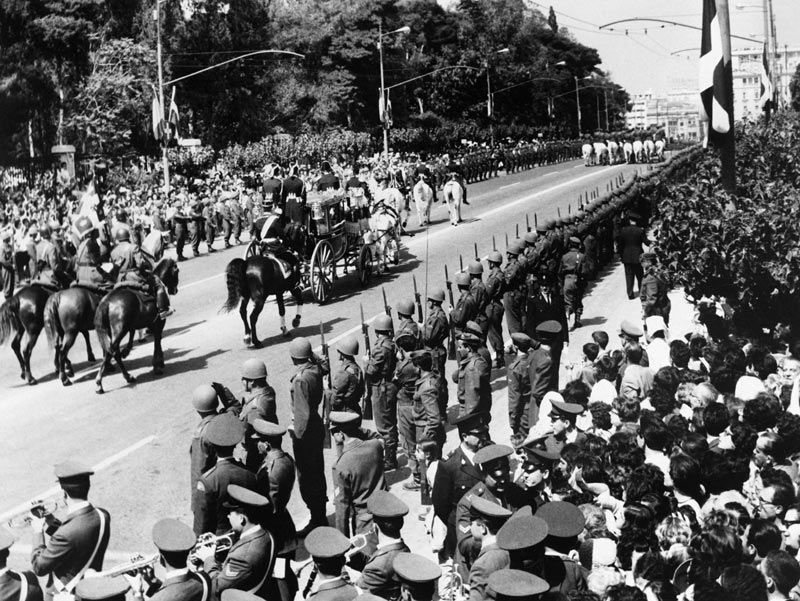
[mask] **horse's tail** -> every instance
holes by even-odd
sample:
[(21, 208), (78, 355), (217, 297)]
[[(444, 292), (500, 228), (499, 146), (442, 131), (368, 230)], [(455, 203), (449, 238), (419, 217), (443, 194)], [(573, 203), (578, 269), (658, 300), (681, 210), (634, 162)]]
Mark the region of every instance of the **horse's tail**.
[(0, 306), (0, 345), (4, 344), (12, 334), (20, 330), (21, 326), (19, 319), (19, 300), (18, 296), (14, 295)]
[(61, 292), (57, 291), (47, 299), (44, 310), (44, 320), (45, 332), (48, 342), (51, 347), (55, 346), (57, 342), (64, 334), (61, 324), (58, 312), (60, 303)]
[(109, 303), (108, 299), (110, 295), (105, 295), (100, 302), (97, 307), (94, 318), (94, 324), (97, 335), (104, 353), (109, 353), (111, 345), (111, 339), (108, 312), (108, 307)]
[(221, 307), (220, 312), (229, 312), (236, 308), (241, 298), (245, 296), (247, 292), (245, 288), (246, 284), (246, 260), (239, 258), (235, 258), (227, 265), (225, 273), (228, 296), (225, 304)]

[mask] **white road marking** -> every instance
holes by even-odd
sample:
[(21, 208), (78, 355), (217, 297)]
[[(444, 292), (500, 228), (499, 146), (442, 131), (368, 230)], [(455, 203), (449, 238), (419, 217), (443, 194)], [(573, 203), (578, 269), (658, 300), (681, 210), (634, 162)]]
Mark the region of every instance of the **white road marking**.
[[(115, 454), (105, 459), (93, 466), (93, 471), (97, 472), (108, 467), (150, 443), (156, 438), (154, 434), (144, 438)], [(60, 486), (54, 486), (32, 497), (28, 500), (13, 507), (0, 515), (0, 523), (29, 509), (32, 502), (41, 499), (45, 499), (55, 494), (60, 490)]]
[(519, 185), (520, 184), (524, 182), (515, 182), (513, 183), (512, 183), (500, 186), (499, 189), (504, 189)]
[(216, 279), (225, 275), (223, 272), (192, 282), (188, 283), (182, 286), (179, 286), (179, 291), (183, 290), (205, 283)]

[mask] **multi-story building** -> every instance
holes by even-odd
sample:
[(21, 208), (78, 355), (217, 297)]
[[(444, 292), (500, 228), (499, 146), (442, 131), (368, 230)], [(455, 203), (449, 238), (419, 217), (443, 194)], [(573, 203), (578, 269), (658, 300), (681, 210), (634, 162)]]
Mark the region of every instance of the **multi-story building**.
[(701, 140), (702, 133), (699, 110), (699, 97), (696, 90), (681, 89), (672, 91), (665, 95), (657, 96), (651, 91), (633, 94), (631, 108), (626, 115), (626, 126), (630, 128), (645, 128), (656, 126), (663, 128), (668, 137), (674, 138)]
[[(755, 119), (763, 112), (760, 104), (761, 90), (761, 71), (763, 48), (759, 47), (732, 50), (733, 89), (734, 97), (734, 119), (739, 120), (745, 118)], [(789, 84), (800, 60), (800, 46), (783, 46), (777, 54), (775, 72), (773, 76), (773, 83), (778, 89), (781, 104), (790, 102)]]

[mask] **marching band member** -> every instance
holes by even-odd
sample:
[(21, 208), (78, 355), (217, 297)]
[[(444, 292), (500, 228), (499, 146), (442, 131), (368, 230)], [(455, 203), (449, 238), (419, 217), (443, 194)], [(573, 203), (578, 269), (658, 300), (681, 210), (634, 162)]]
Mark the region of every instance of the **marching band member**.
[(6, 566), (11, 547), (15, 542), (13, 537), (6, 529), (0, 529), (0, 601), (42, 601), (43, 593), (36, 577), (31, 571), (17, 572), (12, 571)]

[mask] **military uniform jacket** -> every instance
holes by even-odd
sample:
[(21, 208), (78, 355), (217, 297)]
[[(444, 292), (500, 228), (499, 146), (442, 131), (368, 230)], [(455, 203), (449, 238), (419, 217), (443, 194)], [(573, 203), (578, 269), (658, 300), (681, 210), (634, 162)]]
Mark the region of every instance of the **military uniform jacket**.
[(397, 340), (401, 335), (412, 336), (418, 345), (412, 350), (418, 349), (421, 337), (419, 325), (412, 319), (406, 318), (401, 318), (397, 328), (394, 333)]
[(642, 305), (644, 318), (656, 315), (661, 316), (668, 320), (671, 307), (671, 302), (668, 297), (669, 288), (667, 284), (654, 270), (650, 270), (644, 276), (641, 283), (640, 298)]
[(458, 446), (446, 460), (440, 462), (435, 476), (431, 495), (433, 509), (437, 517), (451, 528), (455, 528), (457, 506), (463, 495), (476, 484), (482, 482), (483, 477), (478, 467), (467, 458), (461, 446)]
[(194, 530), (197, 535), (208, 532), (219, 534), (230, 530), (226, 512), (222, 508), (223, 503), (227, 500), (227, 486), (231, 484), (240, 485), (253, 491), (257, 488), (256, 476), (231, 457), (218, 459), (216, 465), (202, 475), (198, 481), (194, 491), (192, 506), (194, 517)]
[(538, 406), (547, 392), (553, 390), (558, 390), (558, 379), (557, 366), (554, 367), (550, 350), (541, 347), (529, 353), (527, 365), (530, 390), (530, 397)]
[(370, 377), (373, 382), (384, 381), (390, 382), (393, 379), (396, 366), (396, 352), (394, 343), (391, 339), (385, 336), (379, 336), (373, 345), (370, 357), (365, 369), (366, 375)]
[(299, 366), (297, 373), (290, 380), (290, 395), (294, 429), (294, 436), (298, 439), (303, 438), (309, 428), (309, 423), (313, 421), (321, 421), (318, 408), (322, 400), (323, 387), (322, 380), (322, 372), (319, 366), (312, 362), (308, 362)]
[(478, 324), (485, 322), (487, 318), (486, 310), (490, 299), (485, 286), (483, 282), (476, 278), (472, 278), (470, 285), (470, 293), (475, 301), (476, 309), (475, 319)]
[(264, 200), (273, 204), (274, 208), (280, 206), (282, 202), (282, 191), (283, 185), (280, 179), (274, 178), (269, 178), (264, 181), (262, 187)]
[(243, 399), (240, 419), (247, 424), (251, 422), (250, 414), (255, 413), (257, 417), (276, 424), (278, 423), (276, 408), (276, 397), (274, 389), (268, 384), (265, 388), (258, 388), (248, 394), (249, 396)]
[[(22, 601), (24, 594), (24, 601), (43, 601), (43, 594), (36, 576), (30, 571), (21, 572), (16, 572), (6, 569), (0, 576), (0, 601)], [(24, 579), (25, 591), (22, 590), (23, 584)]]
[(98, 286), (104, 284), (106, 280), (103, 274), (98, 268), (102, 262), (99, 245), (94, 238), (89, 237), (81, 242), (78, 247), (76, 255), (76, 264), (77, 282)]
[(422, 341), (426, 348), (433, 350), (437, 348), (442, 348), (449, 335), (449, 331), (447, 319), (441, 307), (437, 307), (429, 311), (422, 330)]
[(217, 415), (213, 414), (202, 418), (200, 422), (194, 431), (189, 451), (190, 455), (190, 482), (192, 494), (194, 494), (197, 482), (202, 475), (213, 467), (216, 461), (216, 454), (213, 446), (205, 440), (203, 436), (206, 428), (211, 420)]
[(144, 282), (141, 271), (144, 266), (140, 255), (136, 248), (132, 243), (123, 241), (116, 245), (111, 252), (110, 258), (117, 271), (117, 281), (122, 281), (127, 279), (133, 281)]
[(531, 384), (529, 372), (529, 368), (530, 352), (518, 356), (508, 365), (507, 372), (508, 402), (510, 407), (514, 400), (517, 407), (522, 407), (529, 402), (531, 395)]
[[(67, 516), (47, 543), (44, 542), (44, 534), (40, 535), (40, 543), (33, 548), (31, 561), (33, 572), (38, 576), (48, 575), (47, 588), (53, 587), (55, 578), (63, 585), (67, 585), (87, 564), (97, 546), (97, 550), (89, 567), (97, 571), (101, 570), (110, 535), (110, 517), (107, 511), (94, 507), (90, 504)], [(99, 546), (97, 544), (101, 531), (100, 511), (104, 516), (105, 524)]]
[(357, 516), (366, 513), (367, 500), (376, 490), (386, 490), (383, 467), (383, 445), (381, 441), (373, 439), (369, 440), (351, 439), (345, 443), (341, 455), (334, 465), (335, 475), (334, 479), (335, 493), (335, 525), (346, 536), (351, 536), (350, 523), (353, 510)]
[(275, 538), (275, 543), (278, 556), (293, 550), (297, 547), (297, 535), (295, 525), (287, 507), (295, 481), (295, 463), (292, 457), (280, 449), (270, 449), (256, 473), (257, 491), (271, 501), (273, 512), (272, 520), (269, 528)]
[(416, 383), (419, 377), (419, 369), (415, 367), (409, 356), (405, 356), (398, 361), (395, 371), (395, 382), (398, 388), (398, 403), (408, 405), (413, 403), (416, 386)]
[(490, 378), (491, 370), (490, 365), (480, 353), (471, 353), (460, 361), (457, 374), (458, 392), (458, 400), (462, 407), (462, 415), (471, 414), (488, 413), (491, 408), (491, 391)]
[(562, 257), (559, 272), (565, 289), (571, 279), (573, 284), (582, 282), (584, 277), (584, 262), (585, 258), (583, 254), (575, 250), (571, 250)]
[(205, 571), (211, 579), (215, 598), (219, 598), (223, 590), (230, 589), (249, 591), (265, 599), (266, 584), (272, 570), (275, 554), (273, 542), (270, 534), (258, 526), (252, 531), (244, 533), (242, 537), (233, 544), (225, 560), (221, 565), (212, 557), (207, 559), (204, 566)]
[(340, 187), (340, 183), (338, 178), (335, 174), (331, 173), (323, 173), (320, 177), (317, 182), (317, 188), (319, 191), (334, 190), (338, 190)]
[(210, 579), (204, 572), (187, 572), (166, 578), (159, 589), (148, 599), (151, 601), (211, 601), (212, 585)]
[(352, 601), (359, 595), (359, 591), (352, 585), (346, 582), (340, 577), (321, 583), (316, 590), (310, 593), (307, 599), (314, 599), (314, 601)]
[(423, 427), (423, 433), (420, 437), (420, 441), (440, 441), (445, 437), (439, 409), (439, 388), (437, 384), (436, 376), (432, 373), (424, 373), (416, 380), (413, 399), (414, 403), (414, 420), (417, 426)]
[(487, 278), (485, 286), (488, 298), (488, 304), (486, 308), (487, 316), (491, 317), (491, 312), (494, 308), (502, 308), (502, 299), (504, 291), (504, 280), (503, 273), (499, 267), (491, 269)]
[(458, 550), (464, 558), (471, 559), (475, 557), (479, 548), (479, 543), (476, 542), (472, 536), (470, 527), (472, 519), (471, 508), (472, 499), (477, 496), (505, 507), (507, 504), (493, 493), (482, 481), (475, 484), (462, 496), (458, 502), (456, 510), (456, 533), (458, 544)]
[(491, 543), (481, 548), (481, 549), (469, 572), (469, 601), (483, 601), (494, 598), (489, 594), (488, 587), (488, 580), (490, 575), (497, 570), (505, 569), (510, 567), (510, 555), (508, 551), (499, 548), (497, 543)]
[(343, 358), (341, 363), (342, 369), (334, 375), (332, 379), (332, 389), (333, 395), (332, 406), (332, 410), (337, 411), (349, 411), (361, 414), (360, 402), (365, 390), (365, 385), (363, 373), (361, 369), (355, 361), (347, 358)]
[(361, 589), (390, 601), (398, 599), (400, 595), (400, 583), (396, 576), (392, 566), (394, 558), (401, 552), (410, 552), (409, 548), (402, 540), (377, 548), (367, 562), (356, 585)]
[(57, 274), (63, 274), (63, 269), (57, 248), (50, 240), (44, 239), (38, 243), (36, 250), (38, 277), (40, 280), (47, 281), (54, 285), (59, 285)]
[(524, 284), (524, 275), (521, 269), (521, 265), (518, 260), (515, 258), (508, 261), (503, 271), (503, 275), (505, 283), (504, 292), (509, 293), (516, 291)]
[(469, 290), (464, 290), (461, 294), (453, 309), (450, 314), (451, 327), (459, 334), (466, 326), (467, 322), (476, 319), (478, 312), (478, 308), (476, 300), (472, 295)]
[(570, 591), (577, 590), (587, 590), (587, 584), (582, 571), (580, 564), (564, 555), (557, 554), (546, 551), (543, 562), (541, 576), (547, 581), (550, 586), (550, 592), (560, 592), (568, 596)]
[(646, 239), (644, 231), (641, 227), (633, 225), (629, 225), (620, 229), (619, 233), (616, 238), (617, 245), (620, 256), (623, 263), (632, 263), (636, 264), (640, 263), (640, 256), (643, 251), (642, 246)]

